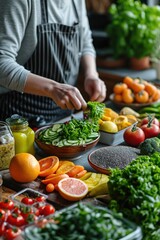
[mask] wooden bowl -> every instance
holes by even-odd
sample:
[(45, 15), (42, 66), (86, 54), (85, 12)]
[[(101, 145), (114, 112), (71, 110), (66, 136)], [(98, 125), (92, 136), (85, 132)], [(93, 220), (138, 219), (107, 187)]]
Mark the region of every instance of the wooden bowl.
[(49, 144), (46, 144), (38, 139), (38, 137), (41, 131), (50, 127), (51, 126), (46, 126), (39, 129), (35, 132), (35, 141), (39, 148), (45, 153), (49, 155), (54, 155), (60, 158), (61, 159), (68, 159), (75, 160), (80, 157), (94, 147), (98, 142), (100, 137), (100, 133), (99, 136), (97, 138), (92, 141), (92, 142), (81, 145), (73, 146), (66, 146), (60, 147)]

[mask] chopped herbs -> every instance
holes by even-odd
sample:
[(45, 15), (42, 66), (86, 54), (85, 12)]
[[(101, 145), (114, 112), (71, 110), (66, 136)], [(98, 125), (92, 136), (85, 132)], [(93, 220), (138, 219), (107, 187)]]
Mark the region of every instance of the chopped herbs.
[(55, 124), (49, 128), (45, 129), (39, 133), (38, 139), (43, 142), (47, 144), (51, 144), (59, 147), (66, 146), (71, 146), (80, 145), (91, 142), (99, 136), (99, 127), (98, 123), (94, 123), (87, 120), (71, 119), (71, 120), (65, 123), (61, 123)]

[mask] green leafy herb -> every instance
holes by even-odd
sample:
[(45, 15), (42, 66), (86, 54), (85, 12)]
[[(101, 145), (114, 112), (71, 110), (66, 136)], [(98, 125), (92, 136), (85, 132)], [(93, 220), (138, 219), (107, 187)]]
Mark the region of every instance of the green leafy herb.
[(40, 133), (38, 137), (41, 141), (47, 144), (50, 144), (58, 146), (58, 147), (74, 145), (80, 145), (91, 142), (99, 136), (99, 127), (98, 122), (92, 122), (88, 120), (84, 119), (80, 120), (81, 119), (74, 119), (74, 118), (69, 121), (65, 123), (61, 123), (55, 124), (49, 128), (45, 129), (41, 132)]
[(118, 169), (111, 169), (111, 174), (109, 182), (109, 190), (111, 197), (110, 208), (115, 211), (122, 212), (124, 216), (138, 224), (141, 225), (144, 235), (144, 239), (151, 240), (158, 240), (160, 236), (160, 229), (159, 231), (160, 223), (160, 153), (156, 152), (150, 156), (140, 156), (138, 157), (122, 170)]
[(96, 239), (104, 240), (108, 239), (117, 240), (123, 238), (135, 230), (129, 223), (122, 220), (122, 218), (116, 216), (111, 214), (107, 209), (94, 206), (89, 206), (79, 203), (76, 207), (67, 209), (61, 213), (54, 217), (54, 219), (57, 224), (51, 223), (46, 224), (43, 228), (31, 228), (31, 231), (27, 231), (27, 240), (37, 239), (41, 240), (42, 239), (48, 240), (52, 239), (57, 240), (98, 240)]
[(87, 118), (92, 120), (93, 121), (98, 121), (102, 116), (104, 112), (105, 105), (104, 103), (94, 102), (89, 101), (87, 104), (87, 106), (88, 110), (86, 112)]

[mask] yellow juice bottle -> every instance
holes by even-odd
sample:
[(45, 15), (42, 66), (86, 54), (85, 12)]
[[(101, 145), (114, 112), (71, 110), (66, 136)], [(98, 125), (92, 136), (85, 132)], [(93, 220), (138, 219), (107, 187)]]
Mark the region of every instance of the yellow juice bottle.
[(11, 116), (12, 117), (6, 119), (6, 122), (9, 124), (15, 140), (15, 154), (24, 152), (29, 153), (30, 153), (33, 155), (35, 155), (35, 150), (34, 146), (35, 134), (33, 130), (29, 127), (29, 125), (28, 121), (24, 118), (16, 114), (15, 114)]

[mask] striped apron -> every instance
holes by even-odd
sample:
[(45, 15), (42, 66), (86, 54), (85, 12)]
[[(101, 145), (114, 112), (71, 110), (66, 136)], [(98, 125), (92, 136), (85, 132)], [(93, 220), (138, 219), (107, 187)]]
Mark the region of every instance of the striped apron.
[[(42, 22), (41, 24), (37, 26), (37, 45), (35, 51), (31, 57), (24, 66), (25, 68), (29, 70), (33, 73), (44, 77), (49, 78), (61, 83), (65, 83), (75, 85), (78, 74), (82, 47), (82, 28), (80, 22), (80, 18), (75, 4), (73, 0), (74, 7), (77, 20), (72, 26), (63, 25), (58, 23), (48, 23), (47, 0), (41, 0)], [(63, 110), (56, 105), (53, 100), (47, 97), (33, 95), (14, 91), (9, 92), (1, 95), (0, 98), (1, 120), (3, 120), (15, 113), (20, 115), (28, 119), (35, 118), (40, 116), (44, 118), (46, 122), (53, 122), (58, 120), (71, 114), (71, 110)]]

